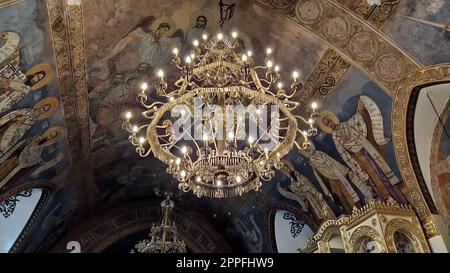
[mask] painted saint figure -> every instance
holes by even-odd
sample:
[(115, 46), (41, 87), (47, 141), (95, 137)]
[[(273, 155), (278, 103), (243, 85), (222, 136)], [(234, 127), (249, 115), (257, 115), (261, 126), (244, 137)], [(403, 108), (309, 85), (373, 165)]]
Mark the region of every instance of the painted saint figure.
[(315, 175), (324, 193), (332, 198), (332, 196), (322, 179), (322, 177), (328, 180), (331, 190), (337, 197), (347, 213), (351, 213), (352, 209), (358, 204), (362, 204), (364, 203), (360, 198), (350, 182), (351, 181), (362, 194), (367, 201), (372, 199), (372, 193), (369, 186), (366, 184), (352, 171), (348, 167), (343, 165), (324, 152), (316, 150), (314, 145), (311, 142), (311, 147), (305, 151), (300, 151), (301, 153), (306, 159), (313, 169)]
[(347, 121), (341, 123), (335, 114), (327, 111), (323, 112), (319, 119), (319, 125), (324, 132), (331, 134), (335, 145), (342, 158), (361, 180), (367, 183), (374, 183), (373, 189), (377, 192), (380, 199), (386, 201), (392, 196), (399, 202), (404, 203), (408, 203), (401, 191), (396, 185), (400, 182), (386, 161), (387, 156), (384, 146), (391, 141), (384, 136), (384, 130), (382, 116), (380, 110), (373, 100), (366, 96), (360, 96), (356, 113)]
[(17, 146), (23, 137), (27, 132), (37, 121), (45, 119), (49, 117), (55, 113), (58, 103), (58, 99), (51, 97), (42, 100), (36, 104), (33, 108), (25, 108), (14, 111), (0, 118), (0, 163), (1, 163), (18, 148)]
[(61, 139), (64, 133), (64, 129), (60, 127), (55, 127), (46, 131), (44, 134), (35, 136), (30, 140), (27, 140), (28, 142), (22, 151), (16, 155), (10, 158), (0, 165), (0, 189), (5, 185), (23, 169), (31, 168), (40, 165), (37, 169), (32, 172), (31, 177), (36, 178), (38, 175), (59, 163), (63, 158), (63, 154), (59, 154), (49, 161), (46, 161), (42, 158), (44, 150), (56, 143), (60, 139)]
[(187, 31), (184, 43), (185, 48), (190, 48), (194, 40), (199, 40), (199, 42), (202, 38), (203, 34), (207, 34), (206, 28), (208, 24), (208, 20), (206, 16), (202, 15), (201, 15), (196, 18), (196, 20), (195, 25), (189, 30)]
[(161, 18), (157, 20), (152, 15), (143, 19), (126, 34), (112, 50), (106, 59), (111, 59), (124, 50), (127, 45), (133, 41), (140, 40), (139, 55), (142, 62), (150, 64), (151, 67), (158, 68), (168, 64), (172, 55), (172, 50), (174, 47), (181, 48), (182, 38), (178, 37), (173, 37), (179, 34), (179, 29), (177, 32), (175, 22), (169, 18)]
[(31, 90), (35, 90), (41, 88), (46, 85), (52, 76), (52, 69), (50, 65), (46, 64), (40, 64), (27, 71), (25, 80), (11, 79), (0, 79), (0, 115), (5, 113), (9, 111), (13, 106), (24, 98)]

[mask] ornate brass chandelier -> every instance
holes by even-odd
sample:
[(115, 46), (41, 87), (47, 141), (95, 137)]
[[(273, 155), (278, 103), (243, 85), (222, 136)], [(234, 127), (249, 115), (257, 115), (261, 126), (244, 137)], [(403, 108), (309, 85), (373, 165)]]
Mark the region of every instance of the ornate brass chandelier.
[[(127, 112), (124, 127), (130, 134), (129, 140), (136, 148), (137, 153), (144, 158), (152, 154), (167, 165), (167, 172), (179, 181), (179, 188), (185, 191), (191, 191), (199, 197), (222, 198), (237, 196), (252, 190), (258, 190), (262, 185), (262, 181), (270, 181), (282, 166), (281, 159), (293, 149), (294, 145), (301, 149), (305, 149), (309, 147), (308, 137), (318, 134), (314, 124), (318, 116), (316, 111), (317, 105), (313, 103), (310, 118), (305, 118), (294, 113), (299, 104), (291, 100), (302, 87), (298, 80), (300, 73), (294, 72), (289, 95), (281, 82), (280, 67), (274, 63), (270, 47), (265, 53), (265, 65), (260, 66), (256, 65), (252, 52), (241, 52), (236, 31), (230, 37), (221, 33), (211, 38), (204, 34), (202, 41), (194, 41), (192, 52), (183, 62), (179, 54), (179, 50), (175, 48), (171, 63), (177, 67), (181, 73), (180, 79), (169, 85), (166, 81), (164, 72), (159, 70), (154, 92), (147, 94), (148, 84), (144, 83), (138, 97), (138, 102), (146, 109), (139, 114)], [(299, 121), (304, 124), (303, 128), (299, 128)]]
[(172, 220), (171, 213), (175, 203), (168, 198), (161, 203), (162, 213), (160, 222), (158, 226), (153, 225), (151, 229), (150, 236), (150, 240), (144, 240), (135, 245), (135, 249), (130, 252), (134, 253), (136, 252), (141, 253), (186, 253), (186, 249), (185, 245), (183, 241), (179, 240), (175, 224)]

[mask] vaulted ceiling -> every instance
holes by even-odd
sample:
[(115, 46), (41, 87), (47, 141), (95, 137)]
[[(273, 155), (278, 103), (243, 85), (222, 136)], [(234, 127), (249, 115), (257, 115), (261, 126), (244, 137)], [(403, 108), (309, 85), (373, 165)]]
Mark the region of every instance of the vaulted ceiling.
[[(23, 242), (22, 251), (64, 251), (68, 241), (79, 240), (88, 251), (123, 251), (145, 235), (145, 230), (157, 219), (159, 202), (167, 191), (172, 194), (176, 204), (175, 217), (183, 229), (182, 235), (193, 251), (230, 251), (263, 252), (275, 251), (273, 223), (276, 211), (283, 210), (291, 212), (315, 230), (325, 218), (310, 207), (302, 207), (299, 198), (292, 197), (300, 189), (290, 186), (291, 182), (305, 179), (323, 197), (334, 217), (347, 212), (345, 195), (327, 171), (320, 168), (306, 156), (294, 150), (285, 160), (291, 163), (260, 191), (225, 200), (211, 200), (180, 192), (175, 181), (167, 174), (162, 163), (153, 158), (141, 159), (129, 144), (125, 133), (121, 128), (122, 114), (134, 101), (138, 83), (142, 81), (154, 82), (157, 69), (165, 66), (172, 47), (177, 46), (187, 53), (191, 41), (204, 32), (213, 33), (219, 31), (219, 1), (201, 0), (0, 0), (0, 79), (10, 79), (15, 71), (29, 75), (41, 70), (47, 71), (41, 87), (38, 83), (25, 93), (24, 97), (10, 103), (0, 102), (1, 129), (0, 202), (27, 188), (48, 188), (49, 195)], [(409, 73), (427, 66), (450, 61), (450, 34), (438, 28), (415, 21), (406, 16), (443, 24), (450, 15), (450, 2), (443, 0), (384, 0), (380, 6), (369, 6), (366, 0), (347, 1), (315, 0), (228, 0), (237, 4), (233, 16), (224, 26), (224, 32), (239, 31), (243, 47), (261, 55), (266, 47), (274, 47), (276, 59), (288, 77), (293, 69), (301, 71), (300, 79), (304, 84), (302, 92), (295, 98), (304, 114), (310, 102), (318, 102), (321, 109), (334, 112), (342, 123), (353, 117), (362, 98), (379, 108), (377, 124), (386, 138), (391, 138), (392, 98), (401, 79)], [(376, 181), (377, 172), (387, 172), (371, 165), (373, 161), (358, 162), (371, 178), (374, 197), (385, 200), (390, 196), (402, 203), (412, 203), (399, 169), (392, 143), (376, 146), (398, 183), (393, 183), (388, 179)], [(35, 109), (46, 103), (50, 105), (50, 110), (22, 128), (23, 132), (8, 143), (5, 131), (11, 126), (18, 126), (22, 119), (10, 114), (22, 109)], [(350, 164), (340, 154), (329, 133), (322, 129), (314, 140), (315, 148), (337, 161), (334, 169)], [(144, 39), (127, 39), (131, 31), (142, 29), (142, 20), (170, 24), (171, 30), (157, 42), (150, 34)], [(58, 136), (38, 146), (33, 155), (24, 153), (29, 145), (42, 142), (53, 131)], [(204, 26), (197, 23), (200, 15), (208, 19)], [(366, 202), (363, 193), (357, 192), (359, 203)], [(377, 111), (368, 111), (369, 115), (377, 115)]]

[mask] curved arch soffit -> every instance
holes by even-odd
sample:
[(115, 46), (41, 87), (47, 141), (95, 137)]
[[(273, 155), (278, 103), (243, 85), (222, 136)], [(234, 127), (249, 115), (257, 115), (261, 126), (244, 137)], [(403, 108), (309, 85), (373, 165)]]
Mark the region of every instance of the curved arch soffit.
[(431, 214), (436, 212), (436, 208), (420, 170), (420, 166), (415, 151), (415, 142), (413, 138), (413, 128), (407, 124), (413, 124), (415, 105), (420, 90), (428, 86), (450, 82), (450, 64), (441, 64), (439, 65), (423, 68), (408, 74), (401, 80), (393, 98), (392, 121), (392, 132), (394, 149), (397, 162), (401, 173), (411, 197), (411, 201), (424, 225), (426, 233), (429, 238), (433, 237), (438, 234), (437, 229), (431, 218)]
[[(404, 50), (394, 43), (392, 40), (365, 21), (357, 17), (354, 13), (343, 6), (331, 0), (296, 0), (286, 1), (264, 0), (249, 0), (252, 2), (264, 8), (269, 10), (295, 24), (324, 42), (343, 56), (387, 92), (391, 96), (395, 93), (396, 87), (402, 78), (409, 73), (423, 67), (420, 63)], [(331, 30), (331, 25), (339, 25), (339, 32), (337, 28)]]

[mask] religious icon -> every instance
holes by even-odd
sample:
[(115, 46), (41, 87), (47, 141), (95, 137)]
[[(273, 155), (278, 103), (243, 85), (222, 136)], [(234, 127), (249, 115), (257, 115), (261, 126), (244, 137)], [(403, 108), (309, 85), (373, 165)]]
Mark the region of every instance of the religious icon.
[(126, 48), (129, 43), (136, 40), (140, 40), (139, 54), (141, 61), (150, 64), (151, 67), (158, 68), (168, 64), (172, 55), (172, 50), (174, 47), (181, 48), (181, 44), (184, 37), (179, 29), (177, 31), (175, 22), (170, 18), (165, 17), (158, 19), (152, 16), (144, 18), (135, 25), (118, 43), (112, 50), (106, 59), (110, 59), (114, 57)]
[(366, 200), (372, 199), (371, 189), (352, 171), (348, 167), (343, 165), (324, 152), (317, 150), (312, 142), (310, 148), (305, 151), (300, 150), (300, 152), (306, 159), (313, 169), (316, 178), (325, 194), (333, 198), (332, 194), (331, 194), (323, 181), (323, 178), (327, 180), (332, 192), (338, 199), (347, 213), (351, 213), (352, 209), (358, 204), (362, 204), (362, 201), (353, 187), (352, 182), (364, 196)]
[(32, 139), (28, 141), (25, 147), (21, 152), (14, 155), (0, 165), (0, 189), (5, 185), (22, 170), (32, 168), (38, 165), (40, 166), (32, 172), (31, 177), (36, 177), (43, 172), (54, 166), (63, 159), (63, 154), (59, 154), (49, 161), (46, 161), (42, 158), (44, 150), (56, 143), (64, 134), (64, 129), (60, 127), (55, 127), (46, 131), (44, 134), (35, 136)]
[(22, 138), (34, 124), (38, 121), (46, 119), (53, 115), (56, 111), (58, 104), (58, 99), (52, 97), (41, 100), (32, 108), (23, 108), (12, 112), (0, 118), (0, 164), (15, 151), (21, 143), (20, 142)]
[(358, 253), (381, 253), (381, 251), (380, 244), (374, 240), (369, 237), (365, 236), (367, 237), (364, 237), (360, 244), (360, 248), (358, 249)]
[(0, 78), (0, 115), (5, 113), (11, 109), (15, 104), (21, 100), (32, 90), (36, 90), (41, 88), (45, 86), (52, 77), (52, 69), (50, 65), (46, 64), (39, 64), (29, 70), (26, 74), (25, 80), (11, 79), (4, 79)]
[(403, 233), (398, 231), (397, 230), (394, 234), (394, 240), (395, 246), (397, 253), (416, 253), (415, 248), (413, 243), (409, 237)]
[(382, 115), (380, 110), (373, 100), (366, 96), (360, 96), (356, 112), (350, 119), (342, 123), (334, 113), (326, 111), (322, 112), (318, 121), (321, 129), (326, 133), (331, 134), (335, 145), (342, 158), (361, 180), (366, 184), (371, 184), (380, 199), (386, 201), (392, 196), (400, 203), (408, 203), (398, 185), (400, 182), (387, 162), (387, 153), (385, 145), (391, 141), (384, 136), (384, 131)]

